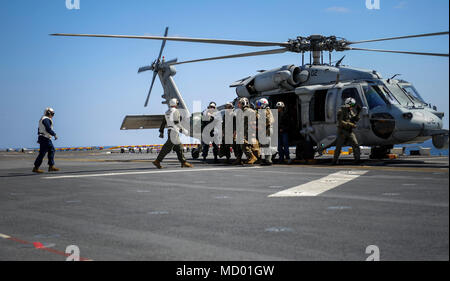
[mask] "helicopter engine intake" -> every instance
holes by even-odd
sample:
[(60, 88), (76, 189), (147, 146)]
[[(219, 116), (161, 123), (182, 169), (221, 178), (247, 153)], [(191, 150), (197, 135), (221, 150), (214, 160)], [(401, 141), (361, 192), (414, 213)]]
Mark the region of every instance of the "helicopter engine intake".
[(281, 87), (290, 90), (292, 89), (300, 83), (300, 79), (299, 75), (301, 71), (300, 68), (293, 65), (287, 65), (273, 70), (267, 71), (255, 76), (254, 82), (254, 86), (255, 90), (259, 92), (263, 92), (272, 90), (277, 89)]

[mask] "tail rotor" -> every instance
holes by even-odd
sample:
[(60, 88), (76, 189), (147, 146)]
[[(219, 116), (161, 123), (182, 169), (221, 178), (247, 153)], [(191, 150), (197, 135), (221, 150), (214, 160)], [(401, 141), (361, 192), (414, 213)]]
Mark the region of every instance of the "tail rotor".
[[(145, 102), (144, 106), (147, 107), (151, 92), (157, 75), (160, 68), (161, 62), (161, 58), (166, 41), (167, 40), (163, 39), (158, 58), (152, 63), (152, 65), (139, 68), (138, 73), (145, 72), (143, 71), (153, 70), (153, 75), (151, 85)], [(166, 27), (164, 37), (167, 37), (168, 33), (168, 27)]]

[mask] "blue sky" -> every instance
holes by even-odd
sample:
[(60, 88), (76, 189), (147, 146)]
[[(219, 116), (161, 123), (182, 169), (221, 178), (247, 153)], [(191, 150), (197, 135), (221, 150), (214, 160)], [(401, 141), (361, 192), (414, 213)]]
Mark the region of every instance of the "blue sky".
[[(366, 10), (365, 0), (324, 0), (318, 1), (268, 0), (214, 1), (80, 0), (81, 10), (67, 10), (64, 0), (3, 0), (0, 13), (1, 42), (0, 47), (0, 112), (3, 122), (0, 122), (0, 148), (13, 147), (36, 147), (37, 123), (46, 105), (56, 108), (55, 130), (61, 138), (54, 143), (58, 147), (71, 146), (150, 144), (162, 142), (155, 130), (119, 131), (123, 117), (128, 114), (161, 114), (167, 109), (161, 102), (162, 89), (157, 79), (147, 109), (143, 106), (150, 82), (151, 72), (137, 74), (138, 68), (152, 62), (158, 54), (161, 42), (149, 40), (50, 37), (48, 33), (98, 33), (144, 35), (162, 35), (166, 26), (170, 27), (168, 35), (262, 41), (283, 41), (300, 35), (305, 36), (312, 34), (335, 35), (351, 40), (360, 40), (449, 30), (449, 2), (445, 0), (422, 1), (414, 0), (380, 0), (381, 10)], [(227, 85), (260, 69), (269, 69), (288, 64), (301, 64), (301, 58), (297, 53), (284, 54), (180, 65), (174, 78), (189, 107), (196, 99), (206, 105), (211, 99), (221, 104), (235, 98), (235, 91)], [(374, 53), (354, 51), (333, 54), (333, 61), (345, 54), (344, 64), (378, 70), (385, 78), (400, 72), (403, 79), (411, 81), (426, 100), (445, 112), (445, 127), (448, 128), (449, 100), (449, 58)], [(262, 50), (258, 48), (175, 42), (168, 42), (164, 52), (166, 59), (177, 58), (182, 60)], [(359, 45), (360, 47), (449, 53), (448, 36), (377, 42)]]

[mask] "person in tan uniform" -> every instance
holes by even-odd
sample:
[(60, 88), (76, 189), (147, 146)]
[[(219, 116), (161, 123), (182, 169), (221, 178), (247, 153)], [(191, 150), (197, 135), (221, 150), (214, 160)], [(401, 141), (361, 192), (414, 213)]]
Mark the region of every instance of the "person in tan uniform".
[(336, 147), (335, 149), (334, 156), (332, 164), (334, 165), (338, 164), (338, 159), (341, 152), (342, 146), (348, 144), (352, 146), (355, 160), (355, 164), (360, 162), (360, 150), (357, 138), (353, 130), (357, 127), (356, 124), (359, 120), (359, 113), (355, 109), (356, 103), (355, 99), (351, 98), (347, 98), (344, 103), (344, 105), (339, 110), (337, 114), (337, 128), (338, 126), (337, 133)]
[[(242, 151), (246, 156), (247, 160), (246, 164), (253, 164), (259, 159), (254, 155), (255, 147), (257, 142), (256, 137), (256, 121), (258, 117), (258, 113), (254, 110), (250, 108), (250, 104), (248, 99), (244, 97), (239, 99), (238, 105), (241, 110), (237, 112), (236, 121), (237, 122), (243, 121), (243, 132), (237, 132), (237, 137), (236, 142), (239, 144)], [(234, 164), (243, 162), (239, 157), (234, 163)], [(238, 127), (237, 131), (240, 129)]]

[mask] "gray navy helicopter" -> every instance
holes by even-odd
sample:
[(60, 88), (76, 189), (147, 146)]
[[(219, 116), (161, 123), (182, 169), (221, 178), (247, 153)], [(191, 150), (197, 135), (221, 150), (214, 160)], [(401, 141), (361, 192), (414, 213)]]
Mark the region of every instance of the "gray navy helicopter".
[[(261, 70), (255, 75), (243, 78), (231, 84), (236, 91), (237, 97), (247, 97), (252, 102), (262, 97), (267, 98), (272, 109), (277, 101), (284, 101), (292, 123), (289, 134), (290, 146), (296, 146), (296, 155), (298, 159), (313, 159), (316, 153), (320, 154), (327, 148), (334, 145), (336, 140), (336, 113), (346, 98), (351, 97), (356, 100), (361, 118), (357, 125), (356, 134), (360, 145), (371, 147), (371, 158), (383, 159), (395, 144), (421, 143), (432, 138), (433, 145), (439, 149), (448, 149), (449, 131), (442, 128), (444, 113), (438, 111), (436, 107), (426, 102), (410, 82), (394, 77), (385, 79), (375, 70), (362, 69), (340, 65), (345, 56), (332, 66), (331, 55), (333, 51), (339, 52), (353, 50), (447, 57), (450, 54), (358, 48), (352, 45), (372, 42), (444, 35), (448, 35), (449, 31), (358, 41), (351, 41), (335, 36), (312, 35), (307, 37), (298, 36), (285, 42), (271, 42), (175, 37), (168, 37), (168, 27), (163, 36), (142, 36), (87, 34), (50, 34), (54, 36), (96, 37), (162, 40), (162, 45), (158, 57), (151, 65), (139, 68), (138, 73), (151, 70), (153, 74), (151, 85), (145, 103), (146, 107), (157, 74), (164, 89), (163, 104), (167, 104), (170, 99), (177, 98), (180, 103), (179, 108), (185, 109), (190, 116), (191, 128), (190, 136), (199, 139), (193, 132), (194, 125), (201, 122), (201, 113), (197, 112), (191, 115), (173, 79), (176, 72), (175, 65), (205, 61), (295, 52), (302, 55), (302, 65), (287, 65), (269, 70)], [(178, 62), (176, 58), (168, 61), (161, 59), (166, 41), (175, 41), (260, 47), (278, 46), (282, 48)], [(158, 129), (165, 115), (127, 115), (122, 123), (121, 130), (138, 129)], [(324, 52), (328, 52), (329, 62), (324, 64)], [(309, 63), (305, 63), (305, 55), (309, 51)], [(192, 151), (193, 158), (198, 158), (198, 151)], [(220, 111), (225, 106), (218, 106)]]

